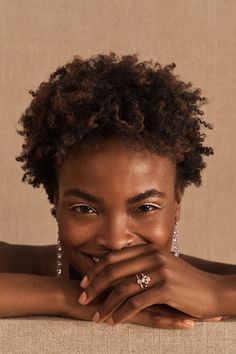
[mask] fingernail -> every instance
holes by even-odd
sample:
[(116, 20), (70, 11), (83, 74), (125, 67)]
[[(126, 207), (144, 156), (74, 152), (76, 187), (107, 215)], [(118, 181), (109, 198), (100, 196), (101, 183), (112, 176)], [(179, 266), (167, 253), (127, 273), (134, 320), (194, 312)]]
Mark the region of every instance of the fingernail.
[(194, 322), (190, 320), (184, 320), (183, 322), (186, 327), (193, 327), (194, 326)]
[(85, 288), (88, 284), (88, 277), (86, 276), (85, 275), (80, 284), (81, 287)]
[(87, 295), (85, 291), (83, 291), (78, 300), (78, 302), (83, 304), (86, 303), (87, 297)]
[(99, 312), (96, 311), (92, 319), (93, 321), (97, 323), (99, 321), (100, 317), (100, 316)]
[(114, 325), (114, 321), (112, 317), (111, 317), (105, 322), (109, 325)]

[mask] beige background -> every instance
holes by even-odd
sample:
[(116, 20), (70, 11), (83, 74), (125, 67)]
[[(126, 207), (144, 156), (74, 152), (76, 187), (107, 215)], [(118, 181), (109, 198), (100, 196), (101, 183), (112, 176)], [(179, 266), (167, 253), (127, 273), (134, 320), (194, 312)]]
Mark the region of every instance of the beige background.
[(0, 147), (1, 151), (0, 172), (1, 197), (0, 202), (0, 238), (8, 242), (26, 244), (47, 244), (56, 243), (57, 235), (57, 227), (50, 213), (50, 206), (43, 188), (35, 189), (21, 182), (23, 172), (15, 157), (20, 152), (22, 141), (16, 130), (18, 119), (31, 100), (30, 89), (36, 89), (41, 82), (48, 79), (49, 75), (56, 67), (70, 61), (76, 53), (85, 58), (101, 52), (107, 53), (111, 50), (120, 55), (137, 53), (141, 60), (152, 58), (164, 65), (173, 62), (177, 64), (175, 71), (186, 81), (192, 81), (195, 87), (200, 87), (211, 103), (205, 107), (206, 118), (214, 124), (214, 131), (208, 133), (208, 142), (215, 148), (215, 156), (207, 159), (208, 166), (203, 175), (203, 184), (202, 188), (189, 187), (183, 200), (181, 221), (179, 226), (180, 236), (180, 251), (201, 257), (235, 264), (236, 239), (235, 235), (236, 177), (236, 158), (234, 153), (236, 148), (235, 95), (236, 74), (235, 70), (236, 48), (236, 2), (232, 0), (221, 1), (217, 0), (83, 0), (0, 0), (0, 34), (1, 38), (0, 73), (1, 86)]

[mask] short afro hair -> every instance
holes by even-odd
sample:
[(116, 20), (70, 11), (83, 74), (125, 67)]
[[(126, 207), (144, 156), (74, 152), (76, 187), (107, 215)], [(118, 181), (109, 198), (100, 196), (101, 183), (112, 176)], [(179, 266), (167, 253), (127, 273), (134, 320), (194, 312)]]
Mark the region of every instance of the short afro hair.
[(183, 82), (178, 76), (173, 74), (175, 63), (163, 66), (157, 62), (151, 60), (139, 62), (137, 54), (127, 55), (120, 57), (113, 52), (107, 54), (100, 54), (92, 56), (85, 60), (76, 54), (71, 62), (57, 68), (50, 76), (48, 82), (42, 82), (36, 91), (30, 90), (33, 99), (18, 121), (23, 127), (22, 131), (17, 130), (18, 134), (24, 136), (24, 142), (20, 155), (16, 157), (16, 161), (23, 163), (22, 168), (25, 172), (22, 178), (22, 182), (27, 182), (35, 187), (44, 186), (50, 203), (54, 204), (54, 195), (57, 190), (57, 170), (70, 148), (87, 144), (88, 147), (114, 135), (118, 136), (127, 142), (127, 147), (143, 146), (160, 155), (168, 157), (175, 162), (177, 171), (176, 186), (183, 192), (186, 186), (192, 183), (197, 186), (201, 185), (201, 171), (207, 166), (203, 159), (203, 154), (208, 156), (214, 153), (212, 147), (202, 146), (206, 136), (201, 130), (202, 126), (211, 130), (213, 126), (200, 118), (204, 113), (201, 109), (202, 105), (208, 102), (206, 98), (201, 96), (201, 90), (193, 87), (191, 82)]

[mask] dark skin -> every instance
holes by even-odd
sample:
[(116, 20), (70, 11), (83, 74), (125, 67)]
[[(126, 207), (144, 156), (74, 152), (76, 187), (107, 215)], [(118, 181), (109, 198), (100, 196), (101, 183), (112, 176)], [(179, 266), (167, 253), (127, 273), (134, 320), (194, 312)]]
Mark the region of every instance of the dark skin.
[[(81, 285), (87, 291), (79, 298), (84, 307), (96, 304), (99, 315), (92, 316), (95, 322), (107, 320), (109, 324), (126, 322), (150, 324), (150, 313), (157, 313), (162, 320), (159, 327), (168, 328), (185, 328), (183, 327), (169, 326), (170, 317), (201, 320), (218, 318), (222, 315), (218, 295), (221, 279), (219, 275), (206, 272), (196, 268), (176, 256), (171, 251), (174, 224), (179, 221), (182, 194), (176, 188), (176, 168), (174, 163), (166, 157), (162, 157), (145, 149), (138, 151), (128, 150), (119, 139), (113, 139), (102, 143), (97, 150), (85, 148), (78, 151), (74, 148), (67, 156), (60, 167), (58, 174), (59, 189), (55, 197), (56, 216), (58, 224), (58, 230), (63, 249), (63, 253), (71, 264), (83, 275), (87, 275)], [(151, 280), (146, 291), (141, 291), (135, 279), (138, 272), (150, 276)], [(104, 201), (87, 200), (89, 199), (71, 193), (65, 196), (65, 192), (77, 188)], [(127, 200), (146, 191), (156, 189), (155, 195), (127, 203)], [(100, 255), (100, 260), (97, 264), (86, 254)]]

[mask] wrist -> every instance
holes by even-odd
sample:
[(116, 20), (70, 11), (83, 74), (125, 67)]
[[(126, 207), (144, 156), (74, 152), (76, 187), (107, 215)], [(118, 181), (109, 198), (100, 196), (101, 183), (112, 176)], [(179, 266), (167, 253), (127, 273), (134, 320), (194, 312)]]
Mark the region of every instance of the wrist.
[(66, 313), (66, 307), (68, 300), (66, 296), (66, 291), (65, 280), (60, 278), (49, 276), (51, 277), (46, 277), (50, 283), (51, 284), (50, 295), (50, 300), (51, 306), (50, 311), (51, 309), (51, 315), (61, 316), (64, 317)]
[(54, 298), (55, 304), (55, 308), (59, 315), (63, 317), (71, 318), (84, 319), (84, 311), (86, 311), (86, 306), (78, 304), (78, 299), (80, 294), (85, 290), (79, 286), (80, 282), (76, 280), (66, 279), (62, 278), (58, 278), (54, 277), (55, 287)]

